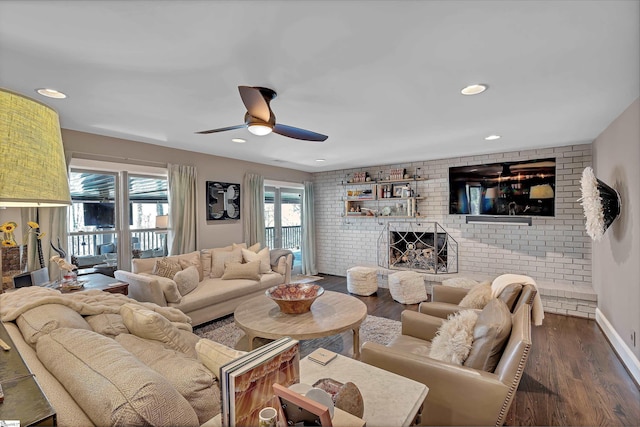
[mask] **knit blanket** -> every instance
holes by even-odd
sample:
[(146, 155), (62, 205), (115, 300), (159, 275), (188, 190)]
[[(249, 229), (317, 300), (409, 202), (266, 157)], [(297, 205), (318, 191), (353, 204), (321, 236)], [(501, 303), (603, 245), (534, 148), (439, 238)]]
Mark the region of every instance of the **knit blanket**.
[(191, 323), (191, 319), (177, 308), (169, 307), (161, 307), (156, 304), (147, 302), (139, 302), (124, 295), (106, 292), (99, 290), (90, 290), (64, 294), (57, 290), (35, 286), (16, 289), (11, 292), (0, 294), (0, 319), (4, 322), (12, 321), (22, 314), (31, 309), (44, 304), (59, 304), (68, 306), (84, 316), (102, 314), (119, 314), (121, 306), (125, 304), (137, 304), (162, 315), (172, 322)]
[[(538, 288), (536, 282), (529, 276), (513, 274), (503, 274), (494, 279), (491, 286), (492, 290), (492, 297), (498, 297), (504, 288), (513, 283), (525, 283), (533, 285), (537, 290)], [(544, 310), (539, 290), (534, 298), (531, 314), (535, 325), (537, 326), (542, 325), (544, 317)]]

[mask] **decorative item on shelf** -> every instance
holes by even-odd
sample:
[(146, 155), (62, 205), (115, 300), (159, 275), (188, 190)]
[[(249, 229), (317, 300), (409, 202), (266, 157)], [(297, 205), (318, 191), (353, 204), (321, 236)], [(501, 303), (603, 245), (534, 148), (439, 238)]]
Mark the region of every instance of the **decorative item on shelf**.
[(391, 171), (389, 176), (390, 180), (402, 180), (406, 172), (406, 170), (402, 168), (393, 168), (389, 170)]
[(415, 179), (419, 179), (421, 178), (420, 174), (421, 168), (419, 167), (417, 167), (413, 177)]
[(619, 193), (599, 179), (595, 177), (594, 171), (590, 166), (584, 169), (581, 180), (581, 192), (582, 196), (579, 200), (583, 206), (584, 214), (586, 218), (586, 230), (590, 237), (595, 241), (601, 240), (605, 232), (618, 217), (621, 211), (621, 199)]
[(288, 314), (300, 314), (309, 312), (314, 301), (324, 293), (324, 287), (310, 283), (304, 284), (300, 283), (298, 284), (284, 284), (275, 286), (270, 288), (265, 291), (265, 295), (277, 303), (280, 308), (281, 312)]
[(353, 175), (353, 182), (356, 183), (360, 183), (365, 182), (367, 181), (368, 173), (366, 172), (355, 172)]

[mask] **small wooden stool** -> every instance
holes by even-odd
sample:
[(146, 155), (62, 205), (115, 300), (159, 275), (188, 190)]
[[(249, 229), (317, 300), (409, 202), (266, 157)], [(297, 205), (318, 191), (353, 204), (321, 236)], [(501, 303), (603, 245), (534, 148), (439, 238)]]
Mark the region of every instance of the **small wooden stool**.
[(347, 270), (347, 288), (349, 293), (362, 296), (368, 296), (377, 292), (378, 287), (377, 272), (377, 268), (364, 267), (360, 266), (356, 266)]
[(390, 293), (393, 299), (398, 302), (404, 304), (416, 304), (428, 299), (426, 289), (423, 277), (419, 274), (413, 271), (400, 271), (389, 275), (388, 280)]

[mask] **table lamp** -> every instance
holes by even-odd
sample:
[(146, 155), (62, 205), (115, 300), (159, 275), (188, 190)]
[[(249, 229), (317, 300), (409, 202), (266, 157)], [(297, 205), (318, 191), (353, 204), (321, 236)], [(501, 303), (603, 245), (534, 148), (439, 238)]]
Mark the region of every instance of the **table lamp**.
[(4, 89), (0, 89), (0, 207), (49, 207), (70, 205), (71, 201), (66, 164), (57, 111), (37, 101)]

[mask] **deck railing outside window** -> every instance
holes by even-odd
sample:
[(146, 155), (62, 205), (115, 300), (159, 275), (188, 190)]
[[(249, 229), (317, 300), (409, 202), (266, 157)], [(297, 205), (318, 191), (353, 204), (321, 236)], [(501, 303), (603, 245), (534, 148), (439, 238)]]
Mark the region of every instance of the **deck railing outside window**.
[[(301, 245), (301, 226), (282, 226), (282, 243), (281, 247), (288, 249), (299, 249)], [(266, 239), (265, 243), (267, 247), (275, 248), (275, 244), (274, 227), (265, 227), (265, 234)]]

